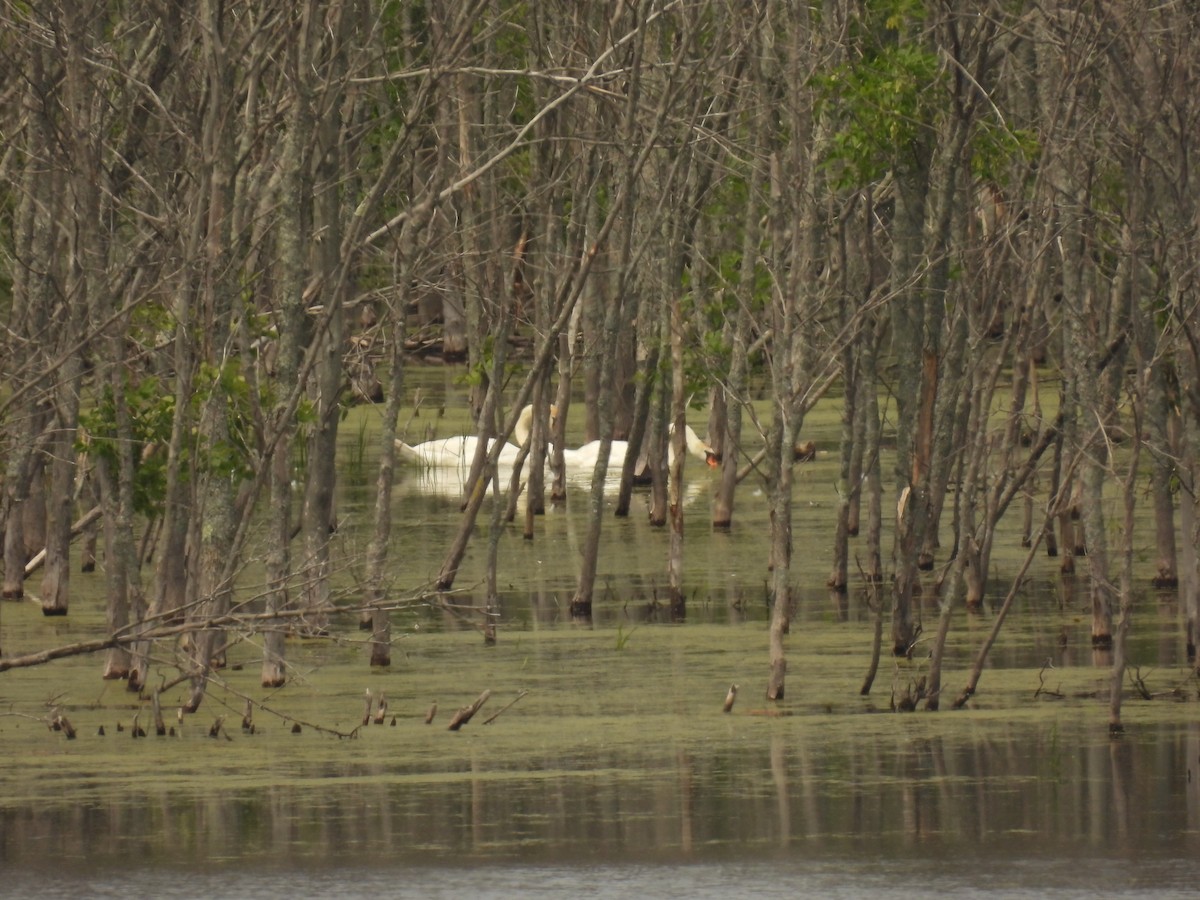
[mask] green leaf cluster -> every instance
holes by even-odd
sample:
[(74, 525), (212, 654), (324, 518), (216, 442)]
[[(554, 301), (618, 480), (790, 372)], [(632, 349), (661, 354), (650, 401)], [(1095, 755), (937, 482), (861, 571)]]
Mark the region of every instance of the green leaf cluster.
[[(255, 433), (254, 397), (250, 383), (242, 369), (241, 360), (233, 358), (220, 365), (203, 364), (198, 371), (192, 402), (198, 415), (203, 406), (210, 402), (224, 402), (228, 418), (228, 439), (224, 441), (210, 441), (198, 450), (198, 461), (201, 471), (220, 473), (236, 480), (252, 475), (251, 454)], [(267, 398), (258, 398), (260, 404), (271, 401)]]
[(935, 50), (920, 38), (926, 11), (922, 0), (871, 0), (863, 4), (852, 23), (849, 45), (844, 60), (813, 77), (811, 85), (816, 95), (815, 109), (829, 135), (826, 165), (833, 174), (836, 188), (858, 188), (882, 178), (887, 172), (904, 169), (930, 135), (932, 126), (947, 96), (946, 77)]
[[(175, 409), (174, 397), (165, 391), (158, 378), (152, 376), (135, 383), (125, 382), (124, 397), (131, 423), (131, 432), (126, 438), (133, 444), (134, 484), (134, 512), (144, 515), (157, 515), (161, 510), (166, 487), (166, 452), (147, 452), (154, 447), (164, 448), (170, 439)], [(75, 450), (117, 471), (120, 463), (119, 450), (122, 437), (117, 426), (115, 401), (112, 389), (106, 385), (95, 406), (80, 416), (81, 433)]]

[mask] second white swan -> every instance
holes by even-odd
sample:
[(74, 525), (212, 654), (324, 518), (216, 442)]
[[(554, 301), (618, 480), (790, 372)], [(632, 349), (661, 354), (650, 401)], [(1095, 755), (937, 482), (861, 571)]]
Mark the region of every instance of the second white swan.
[[(471, 463), (481, 438), (475, 435), (461, 435), (410, 445), (396, 438), (398, 460), (431, 468), (452, 467), (468, 467)], [(533, 408), (530, 404), (523, 409), (514, 427), (513, 438), (517, 443), (507, 442), (501, 448), (498, 459), (498, 466), (512, 468), (521, 447), (528, 438), (532, 427)], [(490, 439), (487, 448), (491, 449)]]
[[(569, 473), (592, 472), (599, 457), (601, 442), (597, 440), (587, 443), (576, 449), (563, 449), (564, 466)], [(700, 438), (690, 426), (685, 426), (685, 435), (686, 447), (690, 455), (705, 462), (710, 468), (720, 464), (717, 455), (711, 446)], [(623, 465), (628, 448), (628, 442), (623, 440), (613, 440), (610, 445), (608, 471), (610, 475), (618, 472)], [(668, 461), (673, 461), (674, 455), (673, 442), (668, 449)], [(673, 423), (669, 433), (674, 434)]]

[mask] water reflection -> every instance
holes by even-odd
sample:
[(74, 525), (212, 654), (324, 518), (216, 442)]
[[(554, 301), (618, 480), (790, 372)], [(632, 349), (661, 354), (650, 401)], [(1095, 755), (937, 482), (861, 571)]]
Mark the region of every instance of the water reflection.
[(1054, 860), (1084, 852), (1100, 857), (1194, 856), (1199, 849), (1197, 772), (1200, 726), (1150, 728), (1136, 740), (1110, 742), (1069, 726), (1050, 735), (1024, 726), (964, 743), (919, 725), (847, 745), (810, 735), (811, 728), (765, 725), (775, 729), (765, 743), (710, 751), (683, 746), (639, 753), (590, 753), (586, 759), (531, 758), (522, 770), (493, 765), (482, 747), (466, 771), (402, 770), (381, 760), (332, 772), (288, 773), (292, 784), (258, 790), (188, 793), (150, 786), (144, 795), (5, 807), (0, 856), (4, 869), (46, 869), (73, 860), (143, 868), (256, 863), (352, 866), (478, 862), (486, 860), (705, 861), (867, 853), (867, 859), (981, 853)]
[[(396, 487), (398, 495), (435, 497), (460, 501), (465, 493), (465, 485), (470, 469), (468, 460), (467, 465), (427, 467), (409, 465), (398, 468)], [(696, 468), (685, 481), (683, 494), (685, 505), (694, 505), (709, 498), (713, 476), (707, 469)], [(592, 481), (592, 472), (569, 468), (564, 477), (569, 496), (576, 495), (578, 502), (585, 503)], [(498, 465), (491, 487), (503, 493), (509, 489), (513, 472), (513, 466)], [(620, 486), (620, 471), (610, 471), (604, 481), (606, 493), (615, 494)], [(528, 482), (528, 468), (524, 467), (519, 478), (520, 485)], [(552, 469), (547, 464), (545, 477), (548, 488), (553, 477)], [(647, 490), (638, 489), (638, 494), (644, 499), (647, 495)]]

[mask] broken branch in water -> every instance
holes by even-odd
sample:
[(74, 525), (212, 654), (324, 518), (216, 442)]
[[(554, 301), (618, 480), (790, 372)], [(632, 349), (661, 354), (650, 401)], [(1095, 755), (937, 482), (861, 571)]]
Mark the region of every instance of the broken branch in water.
[(521, 690), (515, 698), (483, 722), (484, 725), (489, 725), (502, 714), (528, 694), (529, 690)]
[(1060, 699), (1064, 697), (1063, 693), (1059, 690), (1050, 690), (1045, 688), (1045, 673), (1048, 668), (1053, 668), (1051, 660), (1047, 659), (1039, 673), (1039, 687), (1035, 692), (1034, 697), (1035, 699), (1043, 695)]
[(1152, 700), (1153, 697), (1145, 682), (1140, 670), (1140, 666), (1131, 666), (1131, 671), (1128, 673), (1130, 681), (1137, 691), (1140, 697), (1144, 700)]
[(732, 684), (727, 693), (723, 706), (723, 710), (726, 714), (731, 712), (735, 702), (738, 690), (738, 684)]
[(461, 708), (456, 712), (449, 725), (448, 730), (456, 731), (469, 722), (470, 720), (487, 701), (490, 696), (490, 690), (486, 690), (469, 706)]

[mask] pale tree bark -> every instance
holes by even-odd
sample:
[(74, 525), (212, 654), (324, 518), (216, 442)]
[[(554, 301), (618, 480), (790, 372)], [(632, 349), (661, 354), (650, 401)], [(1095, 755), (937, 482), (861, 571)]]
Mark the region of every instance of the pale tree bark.
[(41, 591), (44, 615), (67, 615), (70, 590), (70, 529), (72, 521), (76, 454), (74, 447), (77, 431), (84, 370), (84, 355), (88, 348), (93, 312), (104, 276), (103, 250), (99, 242), (100, 141), (102, 128), (87, 55), (103, 22), (99, 6), (72, 7), (55, 23), (61, 45), (65, 48), (62, 102), (66, 117), (65, 160), (71, 160), (65, 182), (68, 196), (64, 202), (63, 223), (78, 223), (66, 236), (64, 319), (60, 324), (65, 358), (56, 375), (53, 434), (46, 451), (50, 455), (46, 553)]
[(1077, 406), (1077, 416), (1066, 420), (1066, 452), (1082, 454), (1080, 507), (1091, 593), (1093, 647), (1100, 650), (1110, 649), (1114, 587), (1109, 576), (1107, 541), (1103, 505), (1103, 489), (1107, 471), (1106, 411), (1108, 404), (1101, 392), (1099, 362), (1105, 355), (1113, 320), (1107, 290), (1090, 261), (1095, 244), (1094, 223), (1085, 215), (1091, 201), (1092, 177), (1088, 161), (1096, 158), (1090, 122), (1082, 121), (1077, 112), (1081, 103), (1086, 103), (1095, 87), (1085, 63), (1097, 38), (1093, 25), (1082, 13), (1062, 5), (1048, 6), (1040, 53), (1040, 97), (1046, 132), (1055, 136), (1047, 142), (1046, 179), (1053, 190), (1054, 211), (1060, 231), (1058, 247), (1063, 305), (1063, 351), (1071, 405)]
[[(279, 257), (275, 373), (279, 387), (271, 417), (273, 429), (278, 438), (270, 453), (268, 491), (270, 534), (266, 551), (265, 611), (279, 613), (289, 608), (293, 511), (292, 453), (297, 431), (290, 403), (293, 386), (298, 385), (306, 321), (304, 293), (310, 270), (308, 251), (312, 241), (313, 196), (311, 146), (313, 125), (311, 76), (315, 69), (317, 22), (312, 4), (298, 8), (285, 51), (284, 65), (291, 88), (291, 104), (280, 159), (279, 222), (277, 234)], [(279, 687), (287, 681), (285, 658), (286, 626), (282, 618), (265, 624), (260, 682), (265, 687)]]
[(818, 204), (824, 196), (824, 183), (816, 162), (821, 157), (823, 138), (816, 126), (812, 95), (800, 89), (821, 63), (827, 50), (820, 23), (809, 9), (793, 8), (782, 14), (784, 28), (773, 61), (783, 91), (781, 121), (788, 133), (788, 144), (770, 154), (770, 202), (768, 214), (769, 263), (772, 282), (770, 320), (772, 334), (769, 355), (773, 417), (767, 439), (766, 469), (770, 519), (771, 605), (767, 698), (776, 701), (784, 699), (787, 667), (784, 638), (790, 627), (793, 600), (791, 577), (794, 451), (814, 384), (819, 352), (821, 359), (836, 358), (841, 351), (834, 340), (816, 350), (826, 336), (815, 333), (826, 288), (818, 275), (826, 259), (823, 216)]
[[(236, 286), (234, 279), (232, 215), (235, 197), (234, 62), (229, 56), (229, 42), (233, 26), (227, 13), (215, 0), (205, 0), (200, 11), (204, 42), (205, 75), (208, 92), (200, 140), (204, 167), (204, 240), (199, 297), (204, 356), (221, 365), (230, 335)], [(213, 454), (197, 482), (195, 518), (200, 524), (196, 549), (198, 570), (197, 599), (189, 618), (201, 623), (226, 614), (230, 609), (236, 565), (233, 550), (237, 525), (235, 509), (236, 470), (227, 459), (233, 444), (231, 399), (217, 382), (200, 411), (198, 425), (200, 444)], [(193, 635), (189, 646), (191, 691), (182, 708), (189, 713), (197, 712), (204, 697), (211, 669), (224, 653), (224, 630), (204, 627)]]
[(35, 487), (35, 478), (40, 481), (44, 466), (40, 442), (47, 431), (49, 412), (49, 315), (54, 284), (56, 231), (53, 222), (58, 190), (47, 154), (51, 149), (49, 111), (40, 99), (50, 94), (44, 47), (36, 43), (28, 48), (25, 70), (28, 87), (24, 93), (25, 127), (22, 131), (23, 170), (20, 177), (20, 198), (13, 226), (16, 264), (13, 270), (12, 301), (3, 347), (2, 374), (12, 393), (0, 403), (7, 453), (0, 520), (4, 528), (4, 567), (2, 599), (20, 600), (25, 593), (25, 567), (29, 557), (28, 543), (45, 544), (45, 529), (25, 528), (34, 524), (33, 507), (44, 503), (44, 490)]

